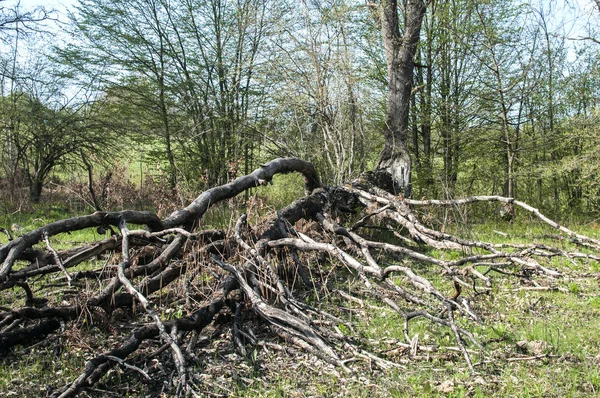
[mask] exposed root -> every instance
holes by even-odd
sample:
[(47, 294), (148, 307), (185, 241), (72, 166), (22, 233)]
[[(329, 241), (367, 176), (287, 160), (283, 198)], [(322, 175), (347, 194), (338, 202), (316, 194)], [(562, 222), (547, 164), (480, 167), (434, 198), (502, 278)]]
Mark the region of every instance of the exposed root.
[[(472, 356), (486, 357), (483, 348), (472, 332), (473, 326), (485, 322), (476, 305), (492, 293), (494, 272), (519, 280), (559, 280), (564, 274), (550, 265), (552, 258), (561, 257), (576, 265), (578, 261), (600, 261), (600, 241), (576, 233), (551, 220), (527, 204), (508, 198), (494, 196), (445, 201), (417, 201), (395, 196), (372, 186), (322, 187), (312, 166), (297, 159), (278, 159), (241, 178), (202, 193), (193, 203), (162, 220), (152, 213), (130, 211), (103, 213), (57, 221), (12, 240), (0, 247), (0, 292), (19, 287), (11, 296), (11, 308), (0, 308), (0, 351), (8, 352), (17, 345), (25, 345), (62, 332), (66, 323), (98, 325), (118, 336), (119, 343), (88, 360), (81, 374), (65, 387), (56, 386), (52, 397), (69, 397), (95, 385), (116, 364), (144, 379), (151, 379), (144, 361), (171, 352), (166, 366), (177, 376), (172, 393), (198, 396), (200, 379), (191, 369), (201, 358), (196, 355), (202, 331), (210, 325), (216, 335), (224, 325), (231, 325), (232, 343), (246, 360), (254, 363), (252, 346), (269, 346), (248, 326), (252, 323), (265, 325), (271, 333), (293, 346), (351, 374), (362, 361), (385, 370), (403, 367), (384, 353), (369, 350), (353, 322), (327, 303), (330, 299), (358, 305), (358, 312), (368, 312), (373, 302), (388, 307), (401, 316), (404, 341), (396, 345), (416, 357), (418, 351), (434, 352), (438, 347), (420, 344), (418, 335), (412, 335), (409, 328), (418, 317), (450, 332), (455, 342), (449, 349), (461, 353), (471, 373), (478, 370)], [(498, 202), (520, 207), (560, 232), (554, 239), (567, 239), (582, 248), (580, 252), (538, 243), (496, 243), (467, 239), (422, 224), (413, 208), (417, 206), (463, 206), (478, 202)], [(198, 231), (198, 221), (210, 206), (269, 181), (275, 173), (300, 172), (305, 176), (307, 194), (257, 226), (247, 226), (247, 215), (241, 215), (232, 231)], [(117, 227), (120, 234), (64, 251), (54, 251), (49, 238), (61, 233), (110, 225)], [(60, 277), (65, 298), (60, 301), (35, 296), (56, 286), (55, 278)], [(97, 256), (103, 256), (104, 266), (91, 270), (67, 271)], [(150, 356), (142, 354), (144, 345), (155, 345), (154, 339), (160, 339), (161, 348), (154, 347)], [(147, 230), (129, 230), (127, 224), (146, 224)], [(555, 287), (536, 285), (517, 289), (550, 289)], [(32, 247), (45, 240), (46, 251)], [(360, 206), (364, 213), (348, 218)], [(452, 252), (452, 257), (431, 252)], [(18, 305), (24, 291), (25, 306)]]

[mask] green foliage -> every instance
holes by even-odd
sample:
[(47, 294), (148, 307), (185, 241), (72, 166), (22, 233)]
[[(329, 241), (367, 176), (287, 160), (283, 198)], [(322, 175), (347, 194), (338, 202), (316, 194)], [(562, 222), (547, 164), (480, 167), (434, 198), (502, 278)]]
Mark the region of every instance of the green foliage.
[[(30, 137), (34, 123), (51, 133), (37, 134), (26, 158), (13, 155), (2, 139), (4, 176), (9, 177), (19, 169), (44, 183), (61, 166), (60, 173), (75, 173), (88, 159), (97, 175), (113, 165), (112, 155), (132, 159), (160, 172), (168, 189), (183, 197), (248, 172), (273, 157), (294, 155), (313, 162), (327, 184), (339, 184), (376, 165), (383, 142), (387, 75), (376, 10), (355, 1), (304, 2), (299, 6), (283, 1), (189, 1), (165, 2), (82, 0), (67, 31), (74, 39), (51, 55), (34, 50), (40, 60), (29, 68), (11, 70), (11, 56), (22, 53), (20, 40), (2, 62), (5, 101), (23, 92), (35, 100), (28, 111), (2, 105), (2, 120), (21, 120), (23, 138)], [(418, 55), (411, 120), (414, 195), (455, 197), (477, 194), (506, 194), (509, 180), (513, 182), (513, 194), (552, 215), (599, 211), (599, 193), (595, 91), (598, 84), (598, 55), (591, 42), (578, 43), (577, 53), (562, 33), (561, 4), (527, 3), (516, 1), (441, 1), (430, 3)], [(36, 163), (31, 152), (43, 147), (60, 159)], [(76, 87), (87, 93), (65, 102), (58, 98)], [(66, 149), (74, 156), (60, 156), (67, 140), (78, 136)], [(118, 137), (118, 147), (105, 140), (115, 133)], [(16, 117), (16, 109), (33, 117)], [(76, 114), (67, 125), (61, 121)]]
[(558, 218), (581, 212), (598, 212), (598, 190), (596, 166), (597, 142), (594, 126), (596, 102), (593, 93), (597, 85), (597, 51), (585, 42), (574, 55), (575, 48), (560, 33), (564, 23), (560, 18), (564, 4), (528, 3), (513, 1), (440, 1), (429, 7), (418, 61), (428, 67), (417, 70), (416, 83), (420, 89), (414, 94), (412, 150), (416, 163), (414, 176), (416, 195), (431, 197), (457, 197), (482, 194), (507, 194), (509, 170), (515, 196)]

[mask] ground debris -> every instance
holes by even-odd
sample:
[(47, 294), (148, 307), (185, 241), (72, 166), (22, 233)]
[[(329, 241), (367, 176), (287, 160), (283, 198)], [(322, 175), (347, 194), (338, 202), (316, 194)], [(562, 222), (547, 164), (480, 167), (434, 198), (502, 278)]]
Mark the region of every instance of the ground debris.
[[(386, 394), (381, 378), (409, 374), (413, 365), (429, 366), (429, 375), (443, 370), (428, 386), (443, 394), (489, 388), (487, 378), (476, 376), (483, 371), (496, 372), (494, 361), (515, 362), (560, 357), (552, 351), (559, 347), (538, 336), (517, 336), (512, 329), (526, 318), (553, 317), (551, 294), (588, 300), (592, 309), (596, 299), (579, 293), (587, 284), (557, 268), (556, 259), (565, 259), (571, 267), (578, 260), (597, 265), (600, 242), (557, 225), (527, 204), (496, 196), (444, 201), (421, 201), (393, 196), (374, 187), (321, 187), (313, 167), (296, 159), (279, 159), (226, 185), (203, 192), (192, 204), (162, 220), (152, 213), (132, 211), (101, 213), (51, 223), (0, 246), (0, 288), (4, 305), (0, 310), (0, 349), (6, 354), (3, 367), (43, 351), (38, 366), (53, 376), (44, 382), (53, 386), (48, 395), (56, 398), (107, 390), (106, 395), (133, 390), (150, 396), (177, 395), (251, 396), (264, 394), (267, 385), (285, 392), (300, 391), (315, 396), (350, 395), (357, 387), (374, 394)], [(535, 243), (486, 242), (439, 231), (419, 220), (417, 207), (450, 208), (482, 202), (511, 203), (572, 238), (587, 253)], [(257, 179), (270, 180), (275, 173), (294, 171), (305, 174), (308, 195), (279, 210), (258, 218), (232, 212), (232, 226), (223, 231), (198, 229), (198, 221), (209, 207), (255, 187)], [(26, 263), (35, 243), (61, 234), (111, 224), (121, 233)], [(368, 213), (354, 215), (337, 208), (342, 197)], [(30, 392), (33, 387), (16, 378), (6, 391)], [(412, 392), (428, 394), (418, 374)], [(465, 374), (469, 381), (448, 374), (447, 367)], [(40, 295), (48, 299), (41, 305), (27, 305)], [(68, 274), (73, 284), (54, 283)], [(93, 267), (71, 272), (86, 261)], [(559, 326), (568, 327), (579, 318), (572, 318)], [(138, 224), (147, 225), (144, 230), (128, 229)], [(552, 330), (551, 336), (562, 336), (562, 330)]]

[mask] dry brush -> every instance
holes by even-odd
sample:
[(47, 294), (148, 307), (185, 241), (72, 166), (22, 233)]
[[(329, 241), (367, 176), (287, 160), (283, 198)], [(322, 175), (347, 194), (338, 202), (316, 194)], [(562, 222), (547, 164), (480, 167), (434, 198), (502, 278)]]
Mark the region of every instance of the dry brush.
[[(504, 197), (485, 196), (456, 200), (414, 200), (391, 194), (374, 185), (371, 174), (343, 187), (323, 187), (312, 165), (296, 158), (275, 159), (248, 175), (202, 193), (191, 204), (163, 219), (152, 213), (138, 211), (102, 212), (56, 221), (14, 239), (2, 228), (10, 240), (0, 248), (0, 290), (22, 289), (25, 305), (9, 304), (0, 308), (0, 351), (7, 352), (65, 332), (65, 325), (90, 319), (86, 324), (108, 322), (117, 314), (127, 313), (128, 327), (114, 332), (120, 338), (109, 351), (95, 353), (86, 363), (79, 376), (66, 386), (54, 386), (51, 397), (69, 397), (93, 386), (118, 364), (143, 378), (152, 378), (141, 366), (145, 357), (131, 359), (144, 343), (150, 341), (170, 353), (174, 392), (194, 396), (198, 394), (197, 378), (190, 369), (197, 358), (194, 353), (199, 334), (227, 311), (231, 316), (233, 343), (241, 354), (249, 359), (249, 348), (260, 343), (260, 339), (244, 321), (250, 316), (260, 320), (274, 336), (351, 374), (359, 361), (366, 361), (384, 369), (400, 366), (392, 359), (364, 348), (350, 321), (308, 299), (309, 292), (337, 294), (340, 299), (360, 303), (371, 300), (384, 304), (402, 317), (405, 342), (398, 344), (412, 352), (429, 349), (411, 337), (410, 324), (418, 317), (452, 331), (455, 346), (472, 372), (477, 370), (472, 358), (485, 356), (484, 349), (471, 330), (473, 326), (485, 321), (475, 309), (491, 290), (495, 272), (521, 278), (561, 278), (561, 271), (550, 267), (549, 260), (559, 255), (573, 261), (600, 261), (600, 242), (561, 226), (523, 202)], [(415, 209), (429, 206), (444, 207), (469, 205), (478, 202), (497, 202), (512, 215), (517, 207), (558, 230), (555, 239), (567, 239), (581, 247), (581, 251), (567, 251), (558, 245), (494, 243), (465, 239), (430, 227), (421, 222)], [(245, 215), (240, 216), (231, 231), (203, 230), (197, 226), (209, 207), (270, 182), (275, 174), (297, 172), (304, 175), (306, 194), (258, 225), (250, 225)], [(99, 228), (115, 231), (110, 237), (65, 250), (54, 250), (51, 237), (87, 228)], [(162, 293), (181, 281), (171, 302), (185, 300), (187, 314), (169, 319), (161, 313)], [(50, 277), (61, 280), (58, 287), (66, 291), (61, 302), (34, 295), (32, 280), (49, 284)], [(108, 260), (102, 269), (72, 271), (77, 265), (101, 256)], [(358, 280), (357, 288), (336, 286), (335, 273)], [(456, 259), (431, 255), (431, 249), (461, 253)], [(423, 265), (437, 269), (438, 280), (432, 281), (421, 272)], [(210, 281), (199, 296), (198, 280)], [(439, 280), (452, 288), (442, 290)], [(144, 225), (145, 229), (133, 229), (133, 225)]]

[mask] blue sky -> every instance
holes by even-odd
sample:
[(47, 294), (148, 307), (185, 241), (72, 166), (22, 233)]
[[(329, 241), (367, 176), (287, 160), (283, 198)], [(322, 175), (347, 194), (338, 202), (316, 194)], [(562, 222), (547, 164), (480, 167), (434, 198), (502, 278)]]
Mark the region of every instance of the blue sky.
[[(558, 0), (553, 3), (560, 4), (568, 3), (572, 7), (557, 7), (557, 19), (563, 19), (567, 25), (584, 26), (589, 20), (590, 16), (600, 18), (600, 16), (595, 9), (594, 0)], [(2, 6), (10, 7), (19, 2), (22, 8), (32, 8), (38, 6), (43, 6), (49, 8), (53, 8), (64, 14), (66, 10), (71, 8), (79, 0), (0, 0)], [(528, 0), (533, 4), (548, 3), (552, 0)]]
[[(583, 36), (589, 36), (600, 24), (600, 13), (597, 9), (594, 0), (522, 0), (522, 1), (531, 3), (534, 8), (549, 8), (551, 3), (555, 5), (552, 8), (555, 12), (551, 21), (547, 21), (552, 25), (562, 26), (561, 31), (555, 31), (555, 34), (572, 38), (579, 38)], [(79, 0), (0, 0), (0, 5), (6, 7), (11, 7), (20, 2), (22, 9), (30, 9), (38, 6), (42, 6), (59, 11), (59, 20), (66, 22), (66, 11), (74, 6)]]

